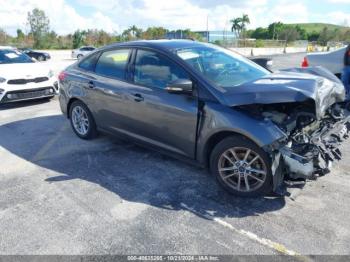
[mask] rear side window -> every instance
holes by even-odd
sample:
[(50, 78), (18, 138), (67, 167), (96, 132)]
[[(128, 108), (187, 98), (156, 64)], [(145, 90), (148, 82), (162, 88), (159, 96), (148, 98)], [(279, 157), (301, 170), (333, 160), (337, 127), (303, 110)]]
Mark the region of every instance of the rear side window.
[(96, 54), (87, 57), (80, 62), (79, 67), (85, 70), (90, 71), (94, 71), (97, 60), (100, 53), (96, 53)]
[(121, 79), (125, 79), (126, 67), (126, 66), (128, 62), (130, 51), (129, 49), (120, 49), (118, 50), (107, 51), (103, 53), (102, 53), (96, 65), (95, 72), (98, 74), (109, 77)]

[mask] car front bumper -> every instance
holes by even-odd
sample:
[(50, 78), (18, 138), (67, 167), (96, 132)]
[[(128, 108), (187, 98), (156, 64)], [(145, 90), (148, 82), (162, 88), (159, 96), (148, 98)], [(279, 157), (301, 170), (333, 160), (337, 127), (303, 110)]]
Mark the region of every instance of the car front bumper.
[(55, 96), (58, 92), (58, 82), (53, 79), (40, 83), (22, 84), (17, 85), (11, 84), (0, 85), (0, 104), (28, 100), (37, 99)]
[(314, 179), (325, 174), (329, 173), (334, 162), (341, 160), (342, 156), (340, 149), (340, 147), (345, 140), (349, 138), (350, 126), (350, 112), (345, 109), (344, 112), (344, 116), (333, 123), (330, 123), (315, 131), (310, 138), (309, 143), (300, 145), (300, 147), (291, 147), (290, 144), (285, 142), (281, 143), (279, 149), (274, 151), (272, 159), (273, 187), (274, 192), (280, 192), (283, 181), (287, 178), (292, 180), (307, 179)]

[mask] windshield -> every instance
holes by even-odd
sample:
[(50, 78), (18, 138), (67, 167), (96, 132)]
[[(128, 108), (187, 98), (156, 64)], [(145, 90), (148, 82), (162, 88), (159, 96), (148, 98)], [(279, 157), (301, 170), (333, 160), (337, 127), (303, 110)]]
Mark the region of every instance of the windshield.
[(33, 63), (33, 60), (28, 56), (27, 55), (15, 50), (0, 50), (0, 64), (22, 63)]
[(270, 73), (270, 72), (249, 60), (231, 51), (212, 45), (205, 45), (189, 48), (176, 50), (177, 55), (193, 68), (201, 73), (209, 80), (219, 87), (223, 87), (227, 90), (234, 87), (260, 78)]

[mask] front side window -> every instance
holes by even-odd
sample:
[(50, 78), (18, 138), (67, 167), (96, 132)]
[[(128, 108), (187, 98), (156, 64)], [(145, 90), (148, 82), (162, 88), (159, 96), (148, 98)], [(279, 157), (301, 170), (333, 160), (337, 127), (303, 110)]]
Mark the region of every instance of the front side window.
[(120, 50), (115, 50), (107, 51), (103, 52), (97, 62), (95, 70), (96, 73), (105, 76), (120, 79), (125, 79), (126, 67), (126, 66), (128, 62), (130, 51), (129, 49), (118, 49)]
[(135, 64), (134, 82), (140, 85), (159, 88), (164, 90), (168, 85), (168, 84), (178, 79), (189, 79), (188, 74), (179, 66), (165, 57), (152, 51), (138, 50), (137, 52)]
[(202, 74), (206, 78), (215, 84), (216, 86), (225, 88), (227, 90), (234, 87), (260, 78), (265, 75), (269, 74), (270, 72), (245, 58), (231, 51), (212, 45), (203, 45), (201, 46), (197, 46), (192, 48), (180, 49), (176, 51), (177, 55), (193, 68)]

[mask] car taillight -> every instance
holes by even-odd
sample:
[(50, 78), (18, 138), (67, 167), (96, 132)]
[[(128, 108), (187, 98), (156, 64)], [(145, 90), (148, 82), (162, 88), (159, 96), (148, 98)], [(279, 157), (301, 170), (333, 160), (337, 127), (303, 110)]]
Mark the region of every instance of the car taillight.
[(309, 63), (307, 57), (304, 57), (304, 59), (301, 65), (303, 68), (309, 67)]
[(67, 74), (63, 71), (59, 73), (61, 74), (58, 75), (58, 79), (61, 81), (63, 81), (65, 78)]

